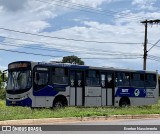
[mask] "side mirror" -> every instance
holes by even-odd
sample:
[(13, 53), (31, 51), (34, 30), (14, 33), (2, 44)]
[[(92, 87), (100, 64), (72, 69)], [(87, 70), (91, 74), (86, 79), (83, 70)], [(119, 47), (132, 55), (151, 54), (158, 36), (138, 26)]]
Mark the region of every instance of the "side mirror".
[(5, 73), (2, 73), (2, 81), (5, 82)]
[(7, 80), (7, 79), (6, 75), (8, 70), (4, 70), (1, 76), (2, 80), (2, 82), (6, 82)]

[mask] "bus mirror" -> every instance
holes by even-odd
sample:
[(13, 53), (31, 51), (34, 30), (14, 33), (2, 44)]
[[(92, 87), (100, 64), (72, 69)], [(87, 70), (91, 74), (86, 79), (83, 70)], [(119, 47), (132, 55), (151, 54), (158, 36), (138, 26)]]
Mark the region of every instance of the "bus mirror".
[(2, 80), (4, 83), (5, 79), (5, 75), (6, 74), (2, 73)]
[(9, 70), (4, 70), (2, 73), (1, 77), (2, 81), (2, 82), (6, 82), (7, 81), (7, 77), (6, 74), (8, 73), (5, 73)]
[(7, 81), (6, 74), (7, 73), (2, 73), (2, 77), (1, 75), (2, 79), (2, 82), (6, 82)]

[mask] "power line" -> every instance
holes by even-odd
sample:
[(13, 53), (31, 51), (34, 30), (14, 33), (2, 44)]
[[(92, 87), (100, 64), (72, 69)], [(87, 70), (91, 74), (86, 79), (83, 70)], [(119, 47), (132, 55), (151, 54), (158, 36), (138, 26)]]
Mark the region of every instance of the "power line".
[(98, 59), (96, 60), (101, 59), (134, 59), (143, 58), (141, 57), (119, 57), (113, 58), (115, 57), (111, 58), (113, 57), (105, 57), (107, 58), (103, 57), (105, 58), (101, 57), (99, 58), (80, 58), (83, 59), (88, 59), (86, 60), (94, 59)]
[(63, 40), (68, 40), (72, 41), (85, 42), (92, 43), (109, 44), (107, 43), (114, 44), (139, 44), (141, 43), (136, 43), (122, 42), (124, 43), (120, 42), (107, 42), (92, 40), (94, 41), (88, 40), (86, 40), (74, 39), (61, 37), (49, 36), (41, 34), (37, 34), (28, 32), (25, 32), (17, 30), (9, 29), (0, 27), (1, 30), (9, 31), (23, 34), (31, 35), (43, 37), (47, 38), (51, 38)]
[[(71, 47), (73, 51), (73, 47), (74, 47), (76, 46), (71, 45), (67, 45), (66, 47), (66, 45), (58, 44), (51, 43), (43, 42), (36, 41), (23, 39), (17, 38), (13, 38), (4, 36), (0, 36), (1, 37), (13, 40), (16, 40), (30, 42), (34, 43), (38, 44), (36, 43), (42, 44), (46, 44), (50, 46), (51, 44), (53, 48), (53, 45), (56, 45), (57, 48), (57, 45), (63, 47), (62, 49), (70, 47), (69, 48)], [(140, 54), (134, 53), (129, 53), (118, 51), (109, 51), (102, 49), (97, 49), (93, 48), (81, 47), (83, 46), (79, 47), (77, 45), (76, 48), (81, 49), (88, 49), (93, 52), (101, 51), (99, 52), (103, 53), (101, 52), (105, 53), (118, 54), (129, 54), (138, 55)]]
[[(82, 49), (90, 49), (90, 52), (87, 52), (87, 54), (94, 54), (94, 55), (96, 54), (100, 54), (105, 55), (103, 54), (116, 55), (124, 55), (129, 56), (127, 55), (134, 56), (141, 56), (140, 54), (134, 53), (129, 53), (117, 51), (109, 51), (102, 49), (96, 49), (92, 48), (92, 49), (84, 47), (77, 47), (76, 48), (80, 49), (77, 51), (73, 51), (73, 49), (71, 52), (67, 51), (68, 53), (76, 53), (83, 52), (84, 54), (84, 51), (78, 51)], [(13, 38), (2, 36), (0, 36), (1, 37), (13, 40), (17, 40), (30, 42), (35, 43), (52, 45), (53, 46), (53, 43), (49, 44), (51, 43), (42, 42), (38, 42), (31, 40), (21, 39), (17, 38)], [(53, 50), (53, 51), (57, 51), (56, 50), (50, 49), (49, 49), (42, 47), (42, 49), (39, 45), (38, 48), (36, 47), (32, 47), (26, 46), (23, 48), (28, 48), (32, 49), (36, 48), (37, 49), (52, 51)], [(14, 45), (9, 42), (7, 42), (11, 44), (5, 44), (7, 43), (4, 44), (11, 46), (21, 47), (22, 46)], [(67, 52), (62, 50), (61, 50), (57, 50), (58, 52)], [(66, 46), (66, 45), (61, 45), (63, 48), (63, 49), (66, 48)], [(68, 46), (67, 44), (67, 47), (69, 47), (70, 49), (70, 47), (75, 47), (76, 46)], [(54, 45), (58, 46), (56, 45), (60, 45), (59, 44), (54, 44)], [(98, 53), (97, 52), (97, 51), (101, 51)]]
[(147, 55), (151, 58), (153, 58), (160, 59), (160, 57), (152, 55)]
[(160, 59), (157, 59), (148, 57), (147, 59), (155, 61), (160, 62)]
[[(149, 50), (148, 48), (148, 51), (146, 52), (148, 52), (160, 42), (160, 38), (156, 43), (155, 42)], [(158, 46), (157, 45), (157, 47), (158, 47)]]
[[(55, 57), (53, 58), (57, 57), (62, 58), (62, 56), (47, 55), (36, 53), (26, 52), (22, 51), (12, 50), (4, 49), (0, 48), (1, 51), (5, 51), (10, 52), (23, 54), (30, 55), (41, 56), (45, 57), (43, 56), (48, 57)], [(105, 57), (107, 58), (103, 57), (99, 57), (95, 58), (97, 57), (93, 58), (89, 58), (83, 57), (80, 59), (133, 59), (142, 58), (140, 57), (128, 57), (130, 56), (127, 57), (123, 56), (125, 57), (121, 57), (117, 56), (119, 57)]]
[[(59, 44), (55, 43), (57, 44), (45, 42), (36, 41), (24, 39), (17, 38), (2, 36), (0, 36), (0, 37), (9, 39), (23, 41), (35, 43), (43, 44), (52, 45), (53, 46), (54, 45), (58, 45), (64, 47), (66, 47), (66, 45)], [(98, 49), (83, 47), (78, 47), (78, 48), (83, 49), (81, 48), (86, 49), (90, 49), (91, 50), (92, 49), (96, 51), (99, 50), (100, 51), (107, 52), (111, 52), (116, 53), (114, 52), (118, 53), (122, 53), (124, 52), (116, 51), (107, 51), (103, 49)], [(67, 45), (67, 46), (74, 47), (76, 46), (71, 45)], [(127, 43), (123, 45), (128, 45), (128, 43)], [(108, 43), (110, 43), (109, 41)], [(77, 49), (77, 45), (76, 47)], [(113, 43), (113, 42), (112, 41), (112, 43)], [(119, 43), (120, 43), (120, 42), (119, 41)], [(133, 44), (133, 43), (132, 42), (132, 44)], [(136, 44), (136, 43), (135, 42), (135, 44)], [(137, 42), (137, 44), (138, 44), (138, 43)]]
[[(63, 1), (55, 0), (53, 1), (57, 3), (50, 2), (39, 0), (33, 0), (36, 1), (41, 2), (47, 4), (59, 6), (71, 9), (78, 9), (80, 11), (95, 13), (103, 15), (107, 16), (105, 15), (113, 16), (113, 14), (117, 14), (121, 16), (116, 18), (123, 18), (121, 17), (126, 18), (130, 18), (135, 19), (133, 18), (138, 19), (136, 18), (142, 19), (142, 18), (141, 16), (137, 16), (133, 15), (132, 16), (126, 13), (120, 13), (117, 11), (108, 10), (100, 9), (96, 9), (89, 6), (87, 6), (80, 4), (75, 3), (63, 0)], [(63, 4), (58, 4), (58, 2), (62, 2), (65, 3), (62, 5)], [(71, 6), (69, 7), (66, 5), (65, 4), (67, 4)], [(82, 9), (79, 9), (80, 8)]]
[(160, 62), (160, 57), (152, 55), (148, 55), (147, 59), (153, 60), (159, 62)]
[[(1, 45), (13, 46), (17, 47), (30, 49), (43, 50), (53, 52), (54, 51), (58, 52), (62, 52), (65, 53), (63, 52), (70, 53), (78, 53), (82, 54), (86, 53), (84, 54), (95, 55), (104, 55), (104, 53), (100, 52), (91, 52), (77, 51), (73, 51), (72, 49), (72, 52), (70, 52), (62, 50), (56, 50), (51, 48), (49, 49), (43, 47), (37, 46), (39, 47), (26, 46), (22, 46), (11, 44), (7, 44), (11, 42), (6, 43), (5, 41), (5, 43), (1, 43)], [(122, 53), (124, 54), (120, 53), (119, 54), (117, 53), (105, 53), (105, 55), (110, 55), (117, 56), (115, 55), (126, 56), (142, 56), (140, 54), (128, 53)]]
[(60, 57), (62, 56), (57, 56), (49, 55), (41, 54), (28, 52), (19, 51), (13, 50), (4, 49), (0, 48), (0, 50), (5, 51), (11, 52), (24, 54), (31, 55), (41, 56), (54, 57)]
[(160, 22), (160, 20), (158, 19), (155, 20), (149, 20), (141, 21), (142, 24), (145, 24), (145, 32), (144, 45), (144, 56), (143, 60), (144, 58), (143, 63), (143, 69), (146, 70), (147, 57), (147, 53), (160, 41), (159, 39), (148, 51), (147, 48), (147, 34), (148, 24), (153, 24), (151, 25), (155, 24), (159, 24)]

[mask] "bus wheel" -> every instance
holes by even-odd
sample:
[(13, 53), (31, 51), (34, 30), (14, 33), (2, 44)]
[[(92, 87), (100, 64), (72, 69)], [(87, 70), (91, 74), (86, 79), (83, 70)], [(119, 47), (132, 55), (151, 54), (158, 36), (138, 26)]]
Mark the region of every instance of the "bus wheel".
[(57, 108), (61, 108), (68, 105), (66, 97), (65, 97), (61, 95), (60, 95), (56, 97), (53, 102), (53, 107)]
[(130, 105), (130, 101), (128, 97), (123, 97), (125, 98), (121, 98), (119, 104), (120, 107), (128, 107)]
[(58, 108), (62, 108), (64, 106), (62, 102), (63, 101), (56, 101), (53, 105), (53, 107)]

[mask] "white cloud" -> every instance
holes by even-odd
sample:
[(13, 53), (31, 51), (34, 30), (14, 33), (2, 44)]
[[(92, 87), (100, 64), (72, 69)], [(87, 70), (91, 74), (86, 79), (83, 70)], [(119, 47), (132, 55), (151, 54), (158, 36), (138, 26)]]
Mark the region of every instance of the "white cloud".
[(7, 67), (3, 66), (0, 65), (0, 70), (3, 71), (7, 69)]
[(27, 0), (0, 0), (0, 4), (5, 10), (15, 12), (20, 10), (24, 10), (23, 9), (25, 6), (27, 2)]
[(154, 10), (155, 9), (154, 5), (157, 0), (133, 0), (132, 3), (132, 4), (137, 6), (141, 9), (145, 9)]
[(76, 4), (83, 5), (95, 8), (100, 5), (104, 2), (107, 2), (109, 3), (114, 0), (92, 0), (92, 2), (89, 0), (67, 0), (69, 1)]
[[(141, 20), (136, 21), (136, 16), (143, 20), (143, 17), (150, 18), (160, 18), (160, 13), (158, 12), (149, 13), (141, 12), (134, 14), (129, 10), (123, 12), (128, 13), (128, 16), (135, 16), (134, 20), (130, 18), (125, 18), (119, 17), (115, 15), (114, 23), (112, 24), (96, 22), (97, 21), (87, 21), (81, 22), (85, 26), (75, 26), (57, 31), (49, 32), (41, 32), (46, 28), (48, 28), (54, 25), (54, 17), (64, 14), (71, 11), (71, 9), (67, 9), (62, 6), (62, 7), (54, 5), (47, 4), (34, 1), (28, 1), (27, 3), (25, 2), (18, 5), (17, 10), (9, 10), (12, 5), (8, 5), (3, 3), (3, 8), (1, 5), (0, 16), (2, 18), (0, 22), (0, 27), (2, 27), (33, 33), (39, 33), (43, 34), (47, 36), (51, 36), (69, 38), (81, 40), (97, 40), (103, 42), (138, 42), (141, 44), (102, 44), (82, 42), (77, 42), (66, 40), (62, 40), (32, 36), (9, 32), (1, 30), (0, 35), (11, 37), (19, 38), (27, 40), (32, 40), (36, 42), (47, 42), (42, 45), (45, 47), (61, 49), (62, 51), (75, 52), (79, 57), (92, 58), (103, 57), (110, 58), (114, 56), (111, 55), (111, 51), (118, 51), (128, 53), (137, 53), (143, 55), (143, 46), (142, 44), (144, 40), (144, 26), (140, 22)], [(137, 60), (90, 60), (86, 60), (88, 65), (105, 66), (109, 66), (126, 68), (140, 68), (142, 64), (142, 58)], [(90, 6), (96, 8), (104, 2), (116, 2), (116, 0), (93, 0), (92, 2), (89, 0), (83, 0), (77, 1), (69, 0), (76, 4), (80, 4)], [(159, 38), (160, 32), (156, 26), (148, 27), (148, 40), (152, 43), (156, 42)], [(34, 44), (35, 43), (31, 43), (6, 39), (4, 42), (8, 42), (21, 46), (25, 45)], [(134, 0), (131, 4), (138, 5), (142, 5), (143, 1), (139, 1)], [(154, 55), (158, 55), (158, 50), (154, 49), (149, 53)], [(9, 46), (4, 49), (16, 49), (16, 47)], [(53, 19), (52, 24), (48, 22), (48, 19)], [(52, 60), (61, 60), (61, 58), (56, 58)], [(49, 53), (52, 55), (55, 53), (54, 51)], [(102, 51), (110, 51), (110, 53), (104, 52)], [(58, 4), (64, 4), (62, 2)], [(5, 46), (1, 46), (2, 49)], [(119, 54), (117, 57), (121, 57)], [(92, 49), (98, 50), (96, 51)], [(153, 6), (153, 4), (150, 5)]]

